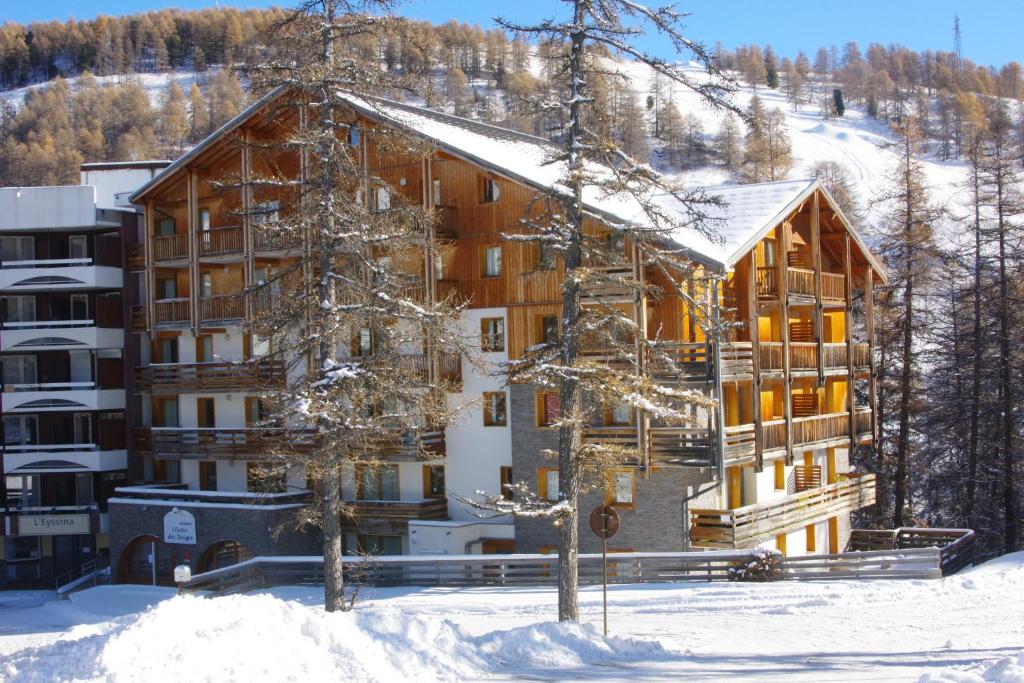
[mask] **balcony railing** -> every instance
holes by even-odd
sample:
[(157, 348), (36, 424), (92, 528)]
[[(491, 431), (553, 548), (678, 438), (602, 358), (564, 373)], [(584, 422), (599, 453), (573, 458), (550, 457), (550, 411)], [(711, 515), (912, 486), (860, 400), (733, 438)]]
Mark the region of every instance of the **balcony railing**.
[(155, 324), (173, 324), (188, 323), (190, 319), (189, 307), (190, 301), (188, 298), (177, 298), (156, 301), (154, 304)]
[(283, 361), (267, 359), (237, 363), (215, 362), (188, 364), (154, 364), (134, 368), (134, 381), (136, 390), (147, 393), (162, 394), (227, 391), (281, 387), (285, 384), (285, 366)]
[[(461, 357), (457, 354), (439, 354), (437, 366), (441, 380), (453, 384), (462, 384), (462, 370)], [(427, 381), (429, 377), (429, 364), (430, 358), (425, 354), (408, 354), (402, 356), (402, 360), (406, 362), (415, 373), (419, 381)]]
[[(790, 342), (790, 371), (803, 372), (817, 370), (817, 344), (813, 342)], [(759, 343), (759, 357), (761, 370), (768, 372), (781, 372), (783, 368), (783, 343), (775, 341), (764, 341)], [(844, 343), (823, 343), (824, 371), (845, 370), (847, 366), (848, 345)], [(868, 353), (868, 344), (854, 344), (854, 367), (867, 367)]]
[(302, 236), (297, 232), (282, 233), (271, 227), (265, 227), (259, 224), (254, 226), (253, 235), (254, 250), (258, 252), (281, 251), (297, 248), (302, 245)]
[[(786, 283), (789, 294), (804, 297), (815, 297), (815, 285), (814, 270), (808, 268), (791, 266), (786, 269)], [(821, 272), (822, 299), (831, 303), (845, 302), (845, 277), (840, 274)], [(777, 268), (771, 267), (757, 267), (757, 295), (762, 299), (778, 297)]]
[(408, 522), (412, 520), (448, 520), (447, 502), (445, 498), (412, 501), (358, 500), (343, 502), (346, 510), (343, 514), (343, 522), (345, 526), (370, 531), (389, 531), (403, 534), (407, 529)]
[[(246, 457), (251, 460), (270, 453), (286, 451), (308, 452), (319, 446), (315, 430), (299, 428), (209, 428), (141, 427), (133, 430), (136, 454), (151, 454), (156, 457), (203, 458), (225, 458)], [(415, 459), (422, 454), (443, 458), (446, 453), (444, 429), (431, 429), (408, 434), (403, 437), (377, 442), (368, 447), (378, 456), (397, 459)]]
[(690, 542), (697, 547), (736, 549), (753, 547), (780, 534), (791, 532), (830, 518), (838, 514), (862, 508), (875, 503), (875, 476), (871, 474), (857, 475), (851, 474), (836, 483), (814, 488), (772, 501), (745, 506), (730, 510), (690, 509)]
[[(688, 427), (652, 427), (647, 430), (650, 465), (658, 466), (711, 467), (712, 434), (708, 429)], [(725, 463), (729, 466), (753, 462), (755, 451), (753, 424), (725, 427), (724, 442)], [(585, 442), (617, 447), (639, 451), (639, 430), (634, 426), (618, 426), (594, 427), (584, 428), (583, 437)], [(636, 458), (627, 458), (623, 464), (640, 465)]]
[(130, 271), (136, 271), (143, 270), (145, 266), (144, 244), (127, 244), (127, 266)]
[(200, 320), (205, 321), (216, 321), (240, 319), (244, 317), (245, 313), (244, 299), (242, 295), (217, 295), (213, 296), (200, 298)]
[(233, 253), (240, 253), (243, 248), (243, 234), (241, 226), (227, 226), (209, 230), (199, 231), (198, 236), (199, 252), (201, 256), (212, 256)]
[(145, 307), (142, 305), (132, 305), (130, 308), (130, 331), (134, 333), (146, 331), (146, 316)]
[(155, 261), (166, 261), (187, 258), (189, 254), (188, 235), (184, 232), (170, 235), (153, 236), (152, 241)]
[(435, 227), (435, 235), (439, 238), (450, 239), (454, 239), (458, 237), (457, 225), (457, 208), (452, 206), (434, 206), (434, 213), (436, 222)]
[(855, 368), (866, 368), (870, 367), (871, 355), (871, 349), (869, 343), (855, 343), (853, 346), (853, 364)]

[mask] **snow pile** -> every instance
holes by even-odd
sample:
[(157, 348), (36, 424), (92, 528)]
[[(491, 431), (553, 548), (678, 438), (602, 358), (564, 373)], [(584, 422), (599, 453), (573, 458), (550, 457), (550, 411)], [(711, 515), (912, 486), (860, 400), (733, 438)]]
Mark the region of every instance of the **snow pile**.
[(921, 676), (918, 683), (1024, 683), (1024, 652), (1016, 657), (1007, 657), (992, 663), (972, 667), (966, 670), (948, 669), (937, 672), (930, 672)]
[(73, 632), (49, 646), (25, 650), (0, 660), (0, 679), (16, 683), (68, 680), (85, 682), (162, 681), (284, 681), (335, 680), (358, 681), (441, 681), (479, 678), (509, 667), (568, 668), (611, 661), (664, 660), (675, 656), (656, 642), (623, 638), (603, 639), (594, 628), (546, 623), (472, 637), (447, 619), (430, 619), (389, 608), (368, 606), (353, 612), (328, 614), (319, 609), (261, 594), (207, 599), (187, 595), (170, 599), (139, 615), (122, 618), (92, 629)]

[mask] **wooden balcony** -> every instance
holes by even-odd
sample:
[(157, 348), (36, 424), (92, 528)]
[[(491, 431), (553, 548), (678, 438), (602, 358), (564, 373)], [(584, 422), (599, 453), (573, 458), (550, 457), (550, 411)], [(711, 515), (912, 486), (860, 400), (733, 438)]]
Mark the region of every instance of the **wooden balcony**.
[(186, 298), (157, 300), (154, 305), (155, 324), (160, 325), (172, 325), (187, 324), (191, 321), (190, 314), (190, 299)]
[(198, 232), (198, 239), (199, 253), (201, 257), (218, 256), (232, 254), (240, 254), (243, 250), (243, 232), (241, 226), (226, 226)]
[[(792, 341), (790, 345), (790, 373), (799, 374), (817, 373), (818, 368), (817, 344), (813, 342), (800, 342)], [(848, 346), (844, 343), (824, 343), (823, 348), (823, 372), (829, 375), (847, 373), (847, 362)], [(776, 341), (759, 342), (759, 357), (761, 372), (767, 374), (783, 372), (783, 343)], [(858, 344), (854, 346), (855, 367), (867, 367), (867, 344)], [(864, 362), (865, 366), (858, 366), (857, 362)]]
[(346, 531), (360, 533), (405, 534), (408, 529), (408, 522), (412, 520), (448, 520), (447, 500), (442, 498), (411, 501), (357, 500), (344, 502), (343, 523)]
[(202, 392), (228, 392), (280, 387), (285, 385), (285, 367), (283, 361), (266, 359), (237, 363), (217, 362), (190, 364), (158, 364), (134, 368), (134, 386), (137, 391), (159, 395)]
[[(461, 357), (457, 354), (440, 354), (437, 360), (437, 367), (439, 374), (439, 379), (452, 385), (453, 389), (462, 385), (462, 368)], [(429, 357), (425, 354), (409, 354), (402, 357), (410, 366), (420, 380), (426, 382), (429, 378)]]
[(130, 331), (134, 333), (141, 333), (146, 332), (147, 328), (146, 319), (145, 306), (141, 305), (132, 305), (129, 310), (130, 316)]
[[(799, 300), (813, 299), (815, 295), (815, 283), (814, 272), (813, 268), (789, 266), (786, 270), (786, 280), (787, 290), (791, 298)], [(840, 274), (821, 272), (822, 302), (829, 305), (845, 305), (845, 277)], [(756, 287), (758, 298), (764, 300), (776, 299), (779, 295), (777, 268), (773, 267), (758, 267)]]
[[(681, 427), (652, 427), (647, 430), (649, 459), (652, 466), (676, 467), (711, 467), (713, 463), (712, 454), (712, 432), (703, 428)], [(725, 427), (725, 462), (727, 466), (747, 464), (755, 461), (754, 424)], [(639, 451), (639, 430), (634, 426), (585, 427), (582, 440), (587, 443), (619, 447)], [(623, 464), (636, 466), (640, 464), (636, 458), (627, 458)]]
[(871, 346), (867, 343), (855, 343), (853, 346), (853, 362), (854, 368), (864, 370), (870, 368), (871, 362)]
[(778, 535), (802, 529), (811, 524), (821, 522), (839, 514), (862, 508), (875, 503), (875, 476), (871, 474), (857, 475), (851, 474), (836, 483), (806, 490), (787, 497), (728, 510), (690, 509), (690, 543), (695, 546), (709, 548), (738, 549), (753, 547)]
[[(842, 446), (850, 443), (849, 412), (827, 414), (793, 418), (793, 448)], [(786, 449), (785, 419), (776, 419), (762, 422), (763, 452)], [(871, 428), (871, 408), (857, 408), (854, 417), (855, 436), (858, 443), (870, 441), (872, 437)]]
[(199, 299), (200, 313), (200, 321), (205, 322), (212, 322), (243, 319), (245, 312), (245, 305), (243, 295), (216, 295)]
[(279, 232), (271, 227), (263, 227), (258, 224), (253, 227), (253, 248), (257, 253), (266, 252), (270, 252), (285, 251), (299, 248), (302, 244), (302, 237), (297, 232), (285, 234)]
[(187, 259), (189, 255), (189, 250), (188, 235), (184, 232), (171, 235), (155, 236), (152, 239), (154, 262), (171, 261), (182, 259)]
[(458, 238), (457, 208), (453, 206), (436, 206), (433, 208), (435, 221), (434, 233), (437, 238), (449, 240)]
[(127, 244), (127, 266), (129, 271), (137, 272), (145, 269), (145, 264), (144, 245), (140, 244)]
[[(266, 454), (287, 449), (298, 452), (307, 452), (317, 448), (316, 430), (299, 428), (213, 428), (141, 427), (134, 430), (135, 453), (142, 455), (152, 455), (159, 458), (212, 459), (258, 459)], [(431, 429), (408, 434), (404, 437), (375, 443), (371, 449), (378, 457), (396, 460), (417, 460), (422, 453), (438, 459), (446, 456), (446, 443), (443, 429)]]

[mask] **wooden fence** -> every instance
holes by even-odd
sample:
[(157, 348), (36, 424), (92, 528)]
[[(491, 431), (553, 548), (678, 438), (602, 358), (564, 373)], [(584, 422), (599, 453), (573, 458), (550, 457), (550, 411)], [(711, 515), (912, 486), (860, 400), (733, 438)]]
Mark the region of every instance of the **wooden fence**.
[(938, 548), (940, 552), (940, 567), (943, 575), (948, 575), (956, 572), (973, 562), (976, 536), (972, 529), (953, 529), (905, 527), (896, 529), (853, 529), (847, 548), (848, 551), (885, 551), (914, 549), (928, 547)]
[[(511, 554), (507, 555), (411, 556), (353, 556), (344, 558), (345, 579), (356, 584), (382, 586), (434, 586), (551, 585), (557, 583), (557, 555)], [(907, 579), (940, 578), (941, 574), (939, 548), (918, 548), (899, 551), (860, 551), (801, 557), (778, 557), (777, 580)], [(762, 555), (755, 551), (708, 551), (704, 552), (618, 553), (609, 555), (609, 582), (614, 584), (736, 581), (735, 571), (758, 561)], [(196, 575), (181, 588), (186, 592), (234, 593), (280, 585), (321, 585), (323, 581), (323, 559), (317, 556), (259, 556), (235, 565)], [(580, 584), (593, 585), (601, 582), (601, 555), (581, 553), (579, 568)]]

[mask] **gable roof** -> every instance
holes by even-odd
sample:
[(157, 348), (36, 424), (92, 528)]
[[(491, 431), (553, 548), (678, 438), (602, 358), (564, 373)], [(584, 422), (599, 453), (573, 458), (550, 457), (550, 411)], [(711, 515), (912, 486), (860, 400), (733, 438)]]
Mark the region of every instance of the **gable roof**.
[[(397, 126), (432, 143), (445, 152), (519, 183), (547, 192), (569, 192), (560, 182), (564, 174), (564, 163), (551, 161), (562, 150), (544, 138), (392, 100), (345, 95), (344, 100), (358, 113), (370, 119)], [(710, 237), (695, 227), (681, 227), (672, 234), (673, 241), (699, 261), (713, 267), (729, 271), (760, 240), (817, 190), (821, 190), (838, 215), (843, 215), (836, 204), (815, 178), (744, 185), (699, 188), (707, 195), (720, 197), (725, 205), (705, 207), (715, 237)], [(586, 208), (610, 223), (642, 225), (648, 222), (640, 201), (631, 196), (607, 194), (592, 185), (583, 191)], [(131, 196), (133, 202), (194, 158), (221, 136), (231, 131), (284, 92), (286, 88), (278, 88), (263, 97), (205, 139)], [(882, 279), (886, 279), (885, 269), (843, 216), (843, 221), (862, 253)], [(650, 197), (667, 209), (685, 210), (674, 197)]]

